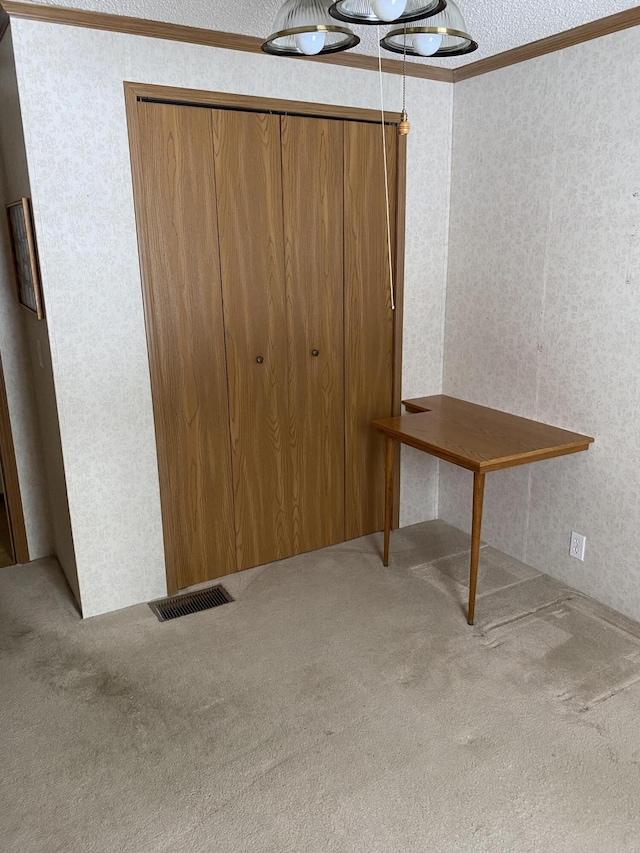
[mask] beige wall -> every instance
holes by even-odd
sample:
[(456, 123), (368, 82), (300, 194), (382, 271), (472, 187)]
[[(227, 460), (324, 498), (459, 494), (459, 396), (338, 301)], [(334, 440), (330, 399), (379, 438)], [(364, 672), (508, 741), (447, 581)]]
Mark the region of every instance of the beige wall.
[[(455, 85), (452, 178), (444, 371), (444, 392), (594, 436), (597, 442), (587, 453), (488, 475), (484, 540), (640, 620), (640, 564), (638, 558), (638, 518), (640, 511), (640, 416), (640, 85), (640, 29), (632, 29)], [(470, 475), (442, 463), (440, 486), (440, 517), (460, 527), (469, 528)], [(568, 556), (571, 530), (587, 535), (585, 563)]]
[[(11, 267), (6, 218), (3, 214), (0, 218), (0, 344), (7, 394), (30, 556), (34, 559), (50, 554), (54, 549), (44, 457), (42, 451), (31, 355), (30, 338), (40, 323), (18, 307)], [(10, 30), (0, 42), (0, 184), (0, 206), (30, 195)], [(44, 334), (46, 339), (46, 323), (43, 322)]]
[[(23, 20), (12, 22), (33, 203), (36, 214), (62, 443), (83, 613), (91, 615), (164, 595), (166, 588), (155, 447), (123, 91), (124, 80), (372, 108), (379, 107), (379, 80), (371, 72)], [(406, 89), (413, 130), (409, 137), (403, 391), (409, 395), (438, 392), (441, 381), (452, 90), (451, 85), (410, 78)], [(424, 456), (410, 451), (403, 456), (402, 523), (435, 517), (437, 504), (437, 466)], [(399, 77), (384, 78), (387, 109), (399, 109), (401, 92)]]

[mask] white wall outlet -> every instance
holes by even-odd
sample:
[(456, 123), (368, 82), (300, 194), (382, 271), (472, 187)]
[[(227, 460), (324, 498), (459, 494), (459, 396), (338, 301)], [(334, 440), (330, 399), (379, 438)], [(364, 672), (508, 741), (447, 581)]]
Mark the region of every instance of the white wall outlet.
[(586, 537), (581, 534), (574, 532), (571, 533), (570, 552), (571, 556), (580, 560), (584, 561)]

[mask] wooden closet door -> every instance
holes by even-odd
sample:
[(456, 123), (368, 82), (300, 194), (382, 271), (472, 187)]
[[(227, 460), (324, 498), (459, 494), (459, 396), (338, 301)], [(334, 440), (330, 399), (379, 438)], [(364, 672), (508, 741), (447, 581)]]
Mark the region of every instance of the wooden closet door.
[(344, 541), (344, 387), (343, 272), (343, 123), (335, 120), (285, 116), (282, 120), (282, 145), (286, 289), (287, 309), (289, 440), (291, 456), (291, 516), (293, 553), (299, 553)]
[(237, 557), (238, 570), (286, 557), (293, 553), (291, 540), (290, 461), (288, 447), (287, 356), (283, 246), (282, 179), (279, 116), (221, 110), (212, 112), (218, 209), (220, 251), (229, 387)]
[(229, 424), (213, 163), (213, 138), (209, 111), (165, 104), (138, 103), (138, 147), (134, 154), (134, 176), (155, 422), (166, 563), (169, 592), (235, 571), (235, 560)]
[[(382, 529), (384, 518), (384, 440), (371, 425), (371, 420), (392, 415), (393, 341), (393, 314), (391, 309), (382, 138), (381, 125), (345, 121), (344, 137), (345, 247), (345, 288), (344, 292), (345, 340), (346, 538), (351, 539)], [(397, 144), (396, 127), (386, 127), (386, 141), (392, 229), (392, 251), (395, 244)]]

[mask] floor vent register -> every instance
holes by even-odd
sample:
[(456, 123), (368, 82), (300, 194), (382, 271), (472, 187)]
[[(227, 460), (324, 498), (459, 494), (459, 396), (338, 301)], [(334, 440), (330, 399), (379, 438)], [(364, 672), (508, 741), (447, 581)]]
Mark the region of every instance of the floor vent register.
[(228, 603), (234, 600), (221, 584), (213, 587), (194, 592), (174, 596), (153, 602), (149, 606), (158, 618), (162, 622), (213, 608)]

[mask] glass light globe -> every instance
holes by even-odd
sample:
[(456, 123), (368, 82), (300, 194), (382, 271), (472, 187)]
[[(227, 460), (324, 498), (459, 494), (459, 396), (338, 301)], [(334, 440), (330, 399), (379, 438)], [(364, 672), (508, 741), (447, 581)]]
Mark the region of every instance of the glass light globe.
[(440, 49), (442, 42), (443, 34), (435, 33), (418, 33), (413, 35), (413, 46), (417, 53), (425, 57), (432, 56)]
[(319, 54), (325, 46), (326, 36), (326, 32), (320, 31), (311, 31), (302, 33), (296, 34), (295, 39), (296, 45), (303, 54), (310, 56)]
[(407, 0), (372, 0), (372, 8), (377, 18), (386, 22), (392, 22), (401, 16), (405, 11), (407, 4)]

